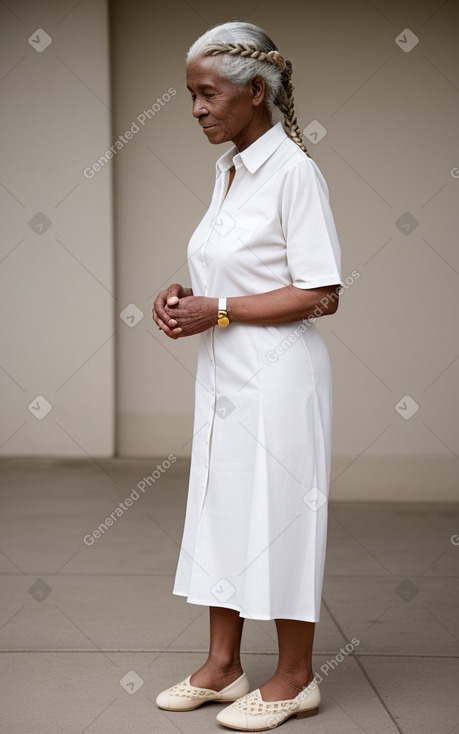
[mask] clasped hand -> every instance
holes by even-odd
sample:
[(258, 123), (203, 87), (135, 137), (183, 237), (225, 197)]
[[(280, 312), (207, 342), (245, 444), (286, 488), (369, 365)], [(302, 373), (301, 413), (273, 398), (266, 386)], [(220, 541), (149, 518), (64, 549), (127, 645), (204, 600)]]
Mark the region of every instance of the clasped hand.
[(173, 284), (158, 294), (152, 310), (152, 318), (161, 330), (170, 338), (175, 339), (200, 333), (214, 326), (217, 322), (218, 299), (201, 296), (194, 296), (191, 288), (184, 288), (179, 284)]

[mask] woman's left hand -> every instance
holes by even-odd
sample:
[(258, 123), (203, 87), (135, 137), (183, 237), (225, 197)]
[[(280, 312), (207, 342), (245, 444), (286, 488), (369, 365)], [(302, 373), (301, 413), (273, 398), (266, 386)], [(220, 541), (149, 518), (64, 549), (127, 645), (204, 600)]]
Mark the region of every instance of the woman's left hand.
[(186, 296), (179, 299), (177, 305), (170, 306), (166, 305), (164, 309), (170, 319), (167, 325), (169, 327), (166, 333), (171, 338), (176, 339), (181, 337), (194, 335), (202, 332), (212, 327), (217, 323), (218, 306), (218, 299), (201, 296)]

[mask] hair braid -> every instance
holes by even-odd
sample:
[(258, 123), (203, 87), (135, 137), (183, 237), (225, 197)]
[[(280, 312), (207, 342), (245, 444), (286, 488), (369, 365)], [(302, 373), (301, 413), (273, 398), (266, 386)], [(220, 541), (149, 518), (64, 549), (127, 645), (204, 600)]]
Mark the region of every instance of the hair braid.
[(251, 43), (242, 43), (215, 41), (206, 44), (206, 47), (202, 53), (203, 56), (215, 56), (223, 54), (233, 56), (239, 56), (273, 64), (281, 71), (281, 83), (280, 90), (272, 101), (277, 106), (284, 116), (284, 128), (289, 136), (303, 151), (307, 156), (311, 157), (305, 145), (294, 108), (293, 84), (291, 80), (293, 68), (291, 62), (287, 60), (275, 49), (266, 52)]
[(294, 107), (294, 98), (293, 93), (294, 87), (291, 80), (293, 68), (292, 64), (289, 60), (285, 60), (285, 65), (282, 74), (282, 86), (280, 92), (274, 101), (284, 116), (284, 125), (289, 135), (296, 144), (305, 152), (308, 157), (311, 157), (304, 143), (301, 128), (299, 127), (297, 118)]
[(228, 54), (234, 56), (238, 55), (244, 57), (249, 57), (262, 62), (266, 61), (275, 65), (282, 71), (284, 67), (284, 59), (278, 51), (274, 50), (266, 52), (258, 48), (253, 44), (245, 43), (226, 43), (218, 41), (208, 45), (203, 55), (207, 56), (210, 55)]

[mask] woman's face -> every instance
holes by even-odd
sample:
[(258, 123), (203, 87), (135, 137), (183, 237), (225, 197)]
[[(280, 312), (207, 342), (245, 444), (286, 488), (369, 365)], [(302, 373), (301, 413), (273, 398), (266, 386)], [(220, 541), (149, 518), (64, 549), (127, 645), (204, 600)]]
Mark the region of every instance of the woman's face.
[(214, 144), (232, 141), (240, 151), (249, 145), (259, 136), (261, 127), (260, 122), (266, 119), (266, 112), (264, 108), (264, 83), (259, 76), (242, 88), (219, 75), (219, 60), (214, 57), (203, 57), (192, 61), (187, 66), (187, 86), (192, 96), (192, 113), (198, 120), (209, 141)]

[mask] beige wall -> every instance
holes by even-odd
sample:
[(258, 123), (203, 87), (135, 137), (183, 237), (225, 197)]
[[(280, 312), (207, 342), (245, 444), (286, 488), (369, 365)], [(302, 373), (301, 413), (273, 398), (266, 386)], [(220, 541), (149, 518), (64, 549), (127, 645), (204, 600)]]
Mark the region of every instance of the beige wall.
[[(457, 44), (458, 4), (441, 0), (301, 3), (263, 0), (247, 15), (247, 3), (171, 0), (166, 3), (112, 0), (110, 10), (113, 99), (110, 103), (107, 64), (106, 8), (102, 0), (84, 3), (13, 1), (1, 6), (3, 78), (0, 84), (4, 156), (0, 192), (4, 221), (0, 270), (2, 314), (0, 377), (2, 400), (1, 454), (109, 455), (114, 451), (113, 388), (115, 364), (117, 371), (117, 454), (127, 456), (188, 455), (191, 445), (196, 339), (173, 342), (159, 333), (150, 317), (155, 293), (174, 280), (189, 284), (186, 256), (187, 241), (206, 209), (213, 187), (214, 161), (225, 149), (211, 147), (193, 120), (184, 78), (184, 57), (189, 44), (210, 25), (240, 17), (262, 25), (294, 64), (297, 110), (302, 128), (317, 119), (328, 133), (309, 149), (326, 176), (343, 251), (343, 277), (356, 270), (361, 275), (344, 294), (337, 314), (318, 323), (333, 361), (335, 406), (332, 496), (338, 498), (457, 500), (457, 423), (455, 401), (459, 359), (456, 332), (458, 260), (457, 240), (459, 69)], [(122, 146), (91, 180), (81, 173), (132, 127)], [(52, 44), (39, 55), (26, 40), (40, 26), (54, 38)], [(26, 407), (39, 394), (52, 403), (54, 409), (40, 422)], [(45, 211), (53, 226), (39, 236), (26, 224), (37, 211)], [(420, 41), (407, 53), (394, 40), (408, 27)], [(407, 394), (420, 408), (407, 420), (394, 407)], [(406, 211), (419, 222), (408, 235), (397, 223)], [(111, 227), (110, 185), (114, 174), (115, 237)], [(152, 120), (141, 117), (154, 104)], [(408, 402), (399, 411), (407, 415)]]
[(0, 384), (1, 400), (0, 455), (52, 455), (89, 456), (112, 455), (114, 448), (114, 332), (113, 241), (111, 199), (111, 169), (102, 171), (90, 181), (82, 173), (105, 149), (110, 139), (110, 117), (107, 8), (104, 0), (76, 4), (71, 0), (50, 0), (46, 2), (12, 0), (0, 4), (1, 51), (0, 94), (1, 145), (0, 202), (2, 233), (0, 245)]
[[(453, 2), (300, 2), (286, 4), (265, 0), (246, 16), (246, 3), (173, 0), (159, 8), (138, 0), (128, 4), (115, 0), (113, 7), (114, 100), (119, 132), (127, 128), (140, 112), (173, 85), (178, 93), (151, 119), (115, 161), (118, 283), (121, 304), (135, 303), (146, 315), (137, 326), (120, 331), (119, 429), (118, 447), (121, 454), (188, 453), (191, 440), (196, 339), (171, 342), (155, 328), (150, 315), (154, 294), (170, 282), (189, 283), (185, 254), (188, 238), (205, 211), (213, 187), (214, 161), (225, 149), (213, 147), (204, 139), (190, 113), (190, 101), (185, 88), (183, 58), (190, 43), (210, 25), (241, 16), (264, 27), (294, 64), (297, 109), (302, 127), (318, 119), (328, 133), (309, 149), (328, 181), (343, 252), (343, 277), (355, 270), (361, 275), (344, 294), (338, 313), (319, 324), (333, 360), (335, 401), (332, 497), (457, 499), (457, 413), (455, 400), (458, 371), (457, 312), (458, 273), (457, 218), (459, 151), (457, 143), (459, 69), (457, 44), (458, 4)], [(394, 40), (408, 27), (420, 41), (407, 53)], [(403, 229), (405, 211), (419, 223), (408, 235)], [(420, 408), (407, 420), (412, 403), (402, 401), (400, 413), (394, 407), (407, 394)], [(409, 34), (400, 41), (409, 45)]]

